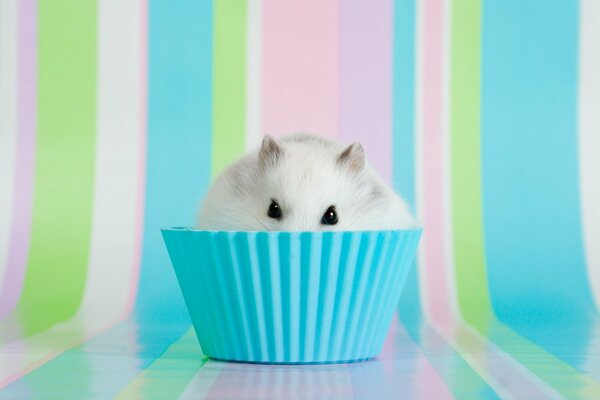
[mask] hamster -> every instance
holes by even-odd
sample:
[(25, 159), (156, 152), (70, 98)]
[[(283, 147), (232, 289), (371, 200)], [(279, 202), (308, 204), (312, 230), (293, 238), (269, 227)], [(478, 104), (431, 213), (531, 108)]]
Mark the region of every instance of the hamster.
[(264, 137), (260, 149), (251, 152), (224, 170), (213, 184), (202, 204), (196, 228), (204, 230), (241, 231), (283, 231), (380, 230), (407, 229), (417, 227), (406, 203), (389, 187), (383, 182), (366, 162), (362, 144), (354, 143), (346, 147), (331, 140), (306, 134), (293, 134), (282, 138)]

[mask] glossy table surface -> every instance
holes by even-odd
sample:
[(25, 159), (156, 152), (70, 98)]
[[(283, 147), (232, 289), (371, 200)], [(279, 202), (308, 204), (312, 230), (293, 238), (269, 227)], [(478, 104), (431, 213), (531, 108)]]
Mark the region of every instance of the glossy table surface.
[[(550, 342), (561, 342), (562, 357), (558, 357), (514, 330), (498, 322), (490, 326), (488, 337), (468, 325), (434, 326), (429, 323), (394, 320), (381, 354), (373, 360), (349, 364), (307, 365), (265, 365), (221, 362), (212, 360), (203, 355), (192, 328), (176, 323), (169, 326), (139, 326), (130, 318), (55, 357), (32, 371), (19, 371), (0, 392), (0, 398), (178, 398), (235, 399), (318, 399), (473, 398), (598, 398), (600, 394), (600, 337), (596, 326), (587, 332), (581, 326), (571, 332), (570, 338), (555, 336), (563, 331), (538, 332), (538, 337)], [(34, 347), (4, 346), (0, 352), (0, 371), (3, 375), (28, 358), (37, 358), (56, 344), (56, 339), (46, 335), (48, 342), (28, 343)], [(62, 332), (75, 338), (82, 332)]]

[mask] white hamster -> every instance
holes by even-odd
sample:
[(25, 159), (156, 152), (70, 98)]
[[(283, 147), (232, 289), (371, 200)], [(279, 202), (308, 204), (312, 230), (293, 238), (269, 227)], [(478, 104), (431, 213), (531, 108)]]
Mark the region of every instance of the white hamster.
[(388, 187), (366, 163), (363, 148), (358, 142), (346, 147), (340, 144), (321, 137), (304, 134), (294, 134), (278, 139), (265, 135), (260, 149), (248, 154), (225, 169), (211, 187), (201, 207), (197, 227), (204, 230), (245, 231), (291, 231), (372, 230), (406, 229), (415, 227), (416, 223), (406, 204), (392, 189)]

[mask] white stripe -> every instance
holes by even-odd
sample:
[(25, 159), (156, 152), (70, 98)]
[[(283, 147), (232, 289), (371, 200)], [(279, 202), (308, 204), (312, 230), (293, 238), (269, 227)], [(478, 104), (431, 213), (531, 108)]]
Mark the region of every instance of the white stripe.
[(451, 108), (451, 44), (452, 22), (452, 0), (444, 0), (443, 8), (445, 30), (443, 40), (443, 56), (442, 83), (443, 87), (442, 91), (443, 101), (442, 131), (443, 161), (443, 197), (442, 202), (444, 209), (444, 247), (445, 258), (444, 268), (447, 291), (449, 297), (448, 302), (453, 319), (461, 318), (458, 305), (456, 286), (452, 214), (452, 192), (451, 185), (452, 181), (451, 134), (450, 118)]
[(579, 85), (579, 148), (582, 220), (589, 278), (590, 283), (598, 308), (600, 308), (600, 142), (600, 3), (596, 0), (582, 0), (580, 8)]
[(98, 94), (97, 133), (93, 219), (92, 223), (91, 250), (84, 297), (80, 308), (73, 318), (46, 331), (12, 343), (1, 348), (0, 353), (7, 356), (0, 361), (0, 381), (17, 379), (19, 375), (48, 361), (65, 350), (76, 345), (113, 324), (123, 317), (134, 294), (131, 289), (137, 276), (138, 242), (141, 226), (139, 221), (141, 190), (140, 184), (143, 167), (141, 159), (144, 142), (142, 115), (145, 105), (144, 85), (145, 51), (140, 44), (145, 42), (144, 22), (145, 18), (145, 0), (122, 2), (118, 0), (105, 0), (99, 3), (98, 34)]
[(100, 312), (106, 322), (124, 313), (131, 295), (130, 291), (137, 276), (138, 238), (140, 233), (139, 208), (141, 174), (142, 136), (142, 116), (145, 100), (142, 96), (145, 62), (145, 51), (140, 44), (145, 42), (144, 22), (145, 0), (123, 2), (119, 0), (105, 0), (99, 3), (98, 50), (98, 101), (96, 159), (93, 218), (90, 257), (85, 294), (80, 312), (82, 316), (91, 322), (97, 321)]
[(246, 69), (246, 150), (254, 149), (259, 145), (263, 132), (261, 132), (261, 59), (262, 55), (261, 50), (261, 42), (262, 38), (261, 31), (261, 12), (262, 0), (248, 0), (247, 4)]
[(10, 229), (11, 228), (16, 169), (17, 123), (17, 64), (18, 60), (17, 51), (17, 27), (18, 13), (16, 0), (1, 0), (0, 5), (0, 288), (2, 287), (7, 267), (7, 263)]

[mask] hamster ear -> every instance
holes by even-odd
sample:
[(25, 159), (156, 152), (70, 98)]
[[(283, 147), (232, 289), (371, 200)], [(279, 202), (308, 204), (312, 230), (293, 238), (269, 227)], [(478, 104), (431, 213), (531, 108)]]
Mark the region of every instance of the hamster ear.
[(337, 164), (343, 166), (348, 166), (352, 171), (356, 172), (360, 172), (364, 168), (365, 162), (365, 155), (363, 147), (360, 143), (355, 142), (344, 149), (338, 156), (337, 160)]
[(269, 135), (265, 135), (262, 141), (261, 148), (259, 152), (259, 164), (263, 167), (273, 166), (277, 165), (279, 161), (283, 156), (283, 150), (277, 141), (273, 137)]

